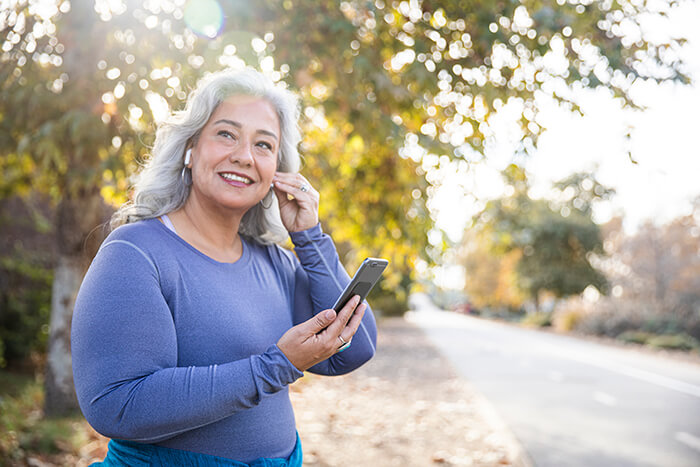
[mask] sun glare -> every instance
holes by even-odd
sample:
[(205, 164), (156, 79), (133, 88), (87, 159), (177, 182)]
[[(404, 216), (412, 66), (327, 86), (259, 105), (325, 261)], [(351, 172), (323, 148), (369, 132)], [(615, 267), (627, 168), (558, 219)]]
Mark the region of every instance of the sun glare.
[(185, 5), (184, 12), (184, 20), (188, 27), (198, 34), (210, 38), (214, 38), (218, 36), (222, 30), (224, 25), (224, 20), (223, 11), (217, 0), (191, 0)]

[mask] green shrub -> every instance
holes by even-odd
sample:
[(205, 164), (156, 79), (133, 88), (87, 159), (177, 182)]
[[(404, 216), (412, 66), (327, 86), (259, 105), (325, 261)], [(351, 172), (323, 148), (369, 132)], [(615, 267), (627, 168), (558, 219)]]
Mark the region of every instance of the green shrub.
[(648, 339), (647, 344), (653, 347), (674, 350), (681, 350), (685, 351), (696, 350), (700, 350), (700, 342), (688, 335), (681, 333), (682, 334), (664, 335), (655, 336)]
[(656, 314), (647, 318), (642, 325), (642, 330), (650, 333), (662, 335), (669, 335), (682, 333), (684, 328), (684, 324), (680, 318), (676, 315)]
[[(42, 409), (44, 396), (42, 379), (31, 375), (0, 370), (0, 465), (33, 465), (28, 463), (28, 457), (44, 457), (65, 453), (78, 454), (80, 447), (88, 443), (90, 432), (82, 417), (78, 414), (59, 418), (44, 418)], [(75, 465), (75, 462), (67, 464), (63, 463), (49, 463), (40, 465)]]
[(522, 323), (529, 326), (542, 327), (548, 327), (552, 326), (552, 314), (547, 312), (534, 312), (526, 315), (521, 322)]
[(373, 310), (379, 316), (402, 316), (408, 309), (408, 304), (406, 300), (401, 300), (396, 297), (385, 294), (379, 294), (376, 296), (371, 296), (367, 299)]
[(52, 278), (52, 269), (55, 257), (55, 246), (51, 232), (51, 221), (52, 215), (48, 201), (43, 201), (35, 196), (30, 196), (26, 199), (17, 197), (0, 199), (0, 343), (0, 367), (23, 364), (31, 354), (45, 352), (48, 335)]
[(651, 338), (657, 337), (655, 335), (647, 332), (639, 331), (626, 331), (619, 335), (617, 339), (627, 342), (632, 343), (645, 345)]
[(48, 335), (48, 326), (50, 310), (52, 271), (31, 254), (16, 250), (10, 253), (15, 257), (0, 257), (0, 274), (5, 278), (7, 287), (0, 291), (0, 306), (2, 310), (0, 317), (0, 367), (13, 362), (20, 362), (27, 358), (34, 351), (41, 352), (45, 351)]
[(640, 317), (630, 313), (604, 311), (591, 314), (584, 317), (577, 323), (575, 329), (580, 332), (587, 334), (610, 337), (614, 338), (626, 332), (639, 330), (641, 326)]

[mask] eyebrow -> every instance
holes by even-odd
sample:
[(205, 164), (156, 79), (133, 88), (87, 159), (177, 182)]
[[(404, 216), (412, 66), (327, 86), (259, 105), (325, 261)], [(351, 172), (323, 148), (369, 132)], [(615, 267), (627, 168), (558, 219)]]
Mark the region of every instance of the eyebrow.
[[(238, 122), (227, 119), (220, 119), (215, 122), (215, 124), (224, 123), (228, 124), (237, 128), (242, 129), (242, 124)], [(273, 137), (277, 140), (278, 140), (278, 136), (273, 132), (267, 130), (261, 129), (259, 129), (255, 132)]]

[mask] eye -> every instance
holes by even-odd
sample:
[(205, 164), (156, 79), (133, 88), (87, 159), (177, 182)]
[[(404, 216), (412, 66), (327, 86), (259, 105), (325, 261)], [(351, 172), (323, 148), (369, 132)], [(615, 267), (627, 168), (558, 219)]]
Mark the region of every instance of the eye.
[(225, 130), (221, 130), (217, 132), (217, 135), (225, 137), (225, 138), (236, 139), (234, 134), (229, 131)]
[(272, 145), (269, 143), (265, 141), (261, 141), (257, 143), (258, 146), (268, 150), (271, 151), (272, 151)]

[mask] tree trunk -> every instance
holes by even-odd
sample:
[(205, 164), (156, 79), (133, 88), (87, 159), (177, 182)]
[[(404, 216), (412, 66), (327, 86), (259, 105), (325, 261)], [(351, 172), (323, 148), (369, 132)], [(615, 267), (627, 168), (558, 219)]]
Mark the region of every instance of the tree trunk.
[(54, 277), (52, 289), (50, 328), (45, 386), (45, 413), (50, 416), (56, 416), (65, 414), (75, 411), (78, 407), (73, 381), (70, 347), (70, 329), (74, 303), (83, 276), (84, 262), (83, 258), (60, 255), (54, 270)]
[(47, 416), (58, 416), (76, 411), (78, 407), (73, 381), (70, 346), (70, 338), (71, 322), (75, 300), (86, 269), (97, 250), (104, 237), (105, 230), (98, 227), (109, 217), (109, 210), (105, 205), (97, 189), (87, 190), (72, 197), (68, 196), (59, 203), (56, 215), (57, 262), (55, 267), (52, 291), (50, 327), (45, 386), (45, 400), (44, 411)]

